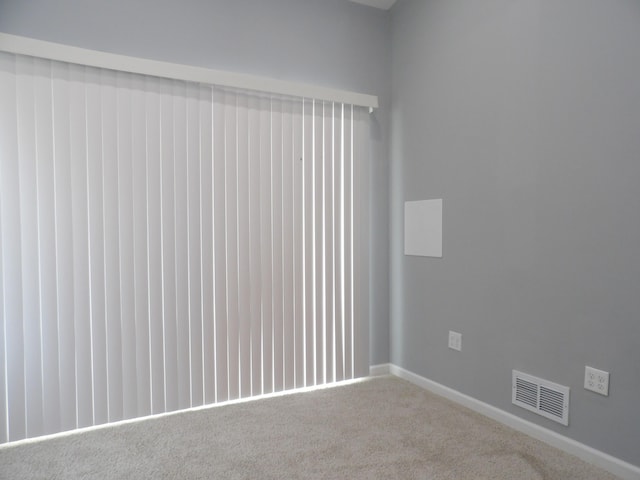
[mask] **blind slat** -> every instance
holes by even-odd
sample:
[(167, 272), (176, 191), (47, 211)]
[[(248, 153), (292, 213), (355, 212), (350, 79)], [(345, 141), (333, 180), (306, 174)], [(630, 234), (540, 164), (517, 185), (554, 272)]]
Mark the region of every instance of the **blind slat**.
[[(121, 367), (122, 371), (122, 418), (127, 419), (138, 416), (137, 361), (136, 355), (138, 330), (136, 326), (135, 295), (135, 277), (134, 234), (134, 207), (134, 186), (133, 163), (133, 124), (131, 76), (118, 73), (116, 81), (117, 149), (117, 164), (119, 239), (119, 264), (120, 276), (119, 280), (120, 296), (120, 327), (122, 347)], [(142, 288), (138, 296), (145, 298), (145, 292)]]
[[(6, 412), (8, 408), (8, 404), (6, 400), (7, 393), (7, 384), (6, 371), (3, 364), (3, 368), (0, 368), (0, 412)], [(0, 358), (5, 359), (5, 343), (5, 318), (4, 309), (0, 309)], [(0, 442), (7, 442), (9, 438), (7, 416), (3, 414), (0, 420)], [(0, 304), (4, 305), (4, 276), (0, 274)], [(2, 243), (2, 236), (0, 233), (0, 272), (3, 272)], [(2, 196), (0, 196), (0, 227), (2, 224)], [(0, 175), (2, 172), (2, 168), (0, 165)]]
[[(133, 273), (129, 279), (133, 306), (131, 320), (135, 337), (134, 341), (129, 340), (129, 349), (133, 348), (133, 352), (129, 351), (129, 360), (124, 360), (131, 370), (128, 375), (127, 388), (135, 390), (135, 405), (129, 404), (125, 410), (125, 417), (129, 418), (151, 414), (151, 367), (149, 305), (150, 286), (148, 280), (148, 258), (149, 252), (147, 242), (148, 228), (147, 211), (148, 179), (149, 171), (146, 150), (146, 129), (144, 80), (138, 76), (133, 76), (130, 81), (131, 109), (131, 165), (130, 170), (132, 180), (130, 186), (131, 203), (133, 207), (130, 211), (131, 231), (130, 236)], [(134, 386), (129, 382), (135, 379)], [(128, 209), (125, 203), (122, 208)], [(128, 400), (133, 400), (133, 394)], [(130, 415), (130, 408), (134, 413)]]
[(37, 170), (36, 153), (34, 87), (33, 74), (33, 59), (19, 58), (16, 65), (17, 83), (17, 100), (22, 107), (17, 115), (18, 135), (19, 190), (22, 264), (22, 283), (23, 301), (22, 312), (24, 339), (24, 369), (26, 393), (26, 436), (42, 435), (43, 429), (42, 346), (41, 341), (40, 308), (39, 254), (38, 241), (39, 236), (38, 225)]
[(123, 387), (121, 313), (120, 280), (120, 261), (119, 236), (120, 227), (118, 206), (120, 202), (117, 145), (118, 147), (116, 93), (116, 72), (100, 71), (100, 94), (101, 130), (100, 147), (102, 151), (102, 176), (103, 188), (102, 207), (103, 235), (102, 239), (104, 251), (105, 313), (106, 345), (105, 344), (107, 386), (108, 392), (107, 407), (108, 421), (120, 421), (123, 417)]
[(22, 281), (21, 276), (20, 215), (15, 200), (20, 198), (19, 189), (19, 172), (16, 118), (16, 85), (15, 62), (12, 56), (0, 55), (0, 103), (6, 110), (6, 114), (0, 116), (0, 227), (0, 253), (2, 294), (0, 300), (3, 306), (1, 314), (3, 331), (2, 346), (3, 359), (7, 361), (3, 366), (0, 376), (4, 383), (0, 389), (3, 398), (0, 403), (3, 409), (13, 415), (4, 415), (4, 419), (0, 420), (0, 441), (24, 438), (26, 434), (25, 426), (24, 369), (21, 292)]
[(190, 353), (190, 363), (191, 397), (190, 402), (191, 406), (199, 406), (204, 404), (203, 365), (203, 343), (202, 286), (201, 211), (200, 179), (202, 174), (201, 169), (199, 101), (199, 89), (197, 85), (187, 84), (187, 155), (188, 169), (187, 188), (188, 234), (188, 293), (189, 297), (188, 318), (190, 329), (189, 347)]
[(238, 153), (237, 122), (237, 94), (227, 92), (225, 100), (225, 133), (224, 137), (226, 162), (225, 177), (226, 199), (226, 223), (225, 227), (226, 235), (227, 289), (227, 337), (228, 361), (229, 400), (238, 399), (240, 394), (239, 347), (239, 295), (238, 226)]
[(352, 176), (353, 188), (353, 207), (352, 211), (353, 219), (353, 241), (352, 245), (353, 265), (353, 293), (352, 297), (359, 300), (353, 302), (353, 341), (354, 377), (360, 377), (368, 375), (369, 354), (368, 349), (369, 341), (368, 330), (363, 322), (358, 320), (362, 318), (369, 318), (369, 299), (367, 285), (364, 280), (369, 278), (369, 246), (366, 233), (369, 229), (369, 211), (365, 196), (369, 179), (368, 163), (366, 160), (369, 156), (368, 143), (361, 140), (365, 138), (367, 127), (365, 113), (362, 109), (354, 109), (352, 125), (352, 150), (353, 172)]
[(324, 153), (323, 102), (315, 100), (314, 105), (312, 141), (313, 145), (313, 189), (314, 243), (312, 256), (314, 260), (314, 284), (313, 301), (315, 309), (314, 315), (315, 333), (315, 346), (316, 384), (324, 384), (326, 380), (326, 322), (324, 279), (324, 263), (325, 259), (324, 244), (324, 198), (323, 194), (324, 184), (324, 178), (323, 157)]
[(88, 179), (87, 187), (88, 195), (90, 299), (91, 337), (92, 348), (91, 352), (93, 375), (92, 379), (93, 399), (93, 425), (108, 422), (108, 386), (106, 336), (106, 307), (104, 225), (103, 193), (104, 185), (103, 177), (102, 124), (100, 81), (100, 71), (88, 68), (85, 72), (86, 88), (86, 120)]
[(344, 320), (345, 332), (344, 338), (345, 348), (345, 374), (346, 378), (353, 378), (354, 374), (353, 357), (353, 276), (353, 180), (352, 121), (352, 109), (345, 106), (344, 119), (345, 126), (344, 131), (344, 201), (345, 205), (344, 212), (344, 258), (345, 298), (345, 316)]
[(55, 225), (56, 214), (55, 209), (55, 191), (53, 125), (53, 104), (51, 84), (51, 64), (46, 60), (34, 59), (34, 70), (35, 131), (37, 174), (39, 272), (40, 294), (40, 313), (42, 360), (43, 416), (43, 433), (52, 433), (60, 430), (59, 355), (57, 284), (57, 265)]
[(147, 264), (148, 298), (148, 311), (150, 363), (150, 405), (152, 413), (157, 414), (166, 411), (166, 399), (165, 394), (166, 384), (164, 308), (163, 253), (164, 242), (163, 207), (163, 162), (161, 137), (163, 117), (161, 93), (162, 89), (159, 81), (155, 79), (145, 79), (145, 100), (146, 158), (147, 174), (146, 183), (147, 195), (146, 199), (147, 213)]
[(282, 120), (282, 182), (281, 186), (282, 196), (282, 244), (283, 260), (282, 264), (283, 272), (283, 349), (284, 389), (288, 390), (295, 387), (295, 355), (294, 297), (293, 270), (294, 266), (293, 257), (294, 252), (293, 225), (293, 127), (292, 112), (293, 108), (292, 101), (287, 99), (282, 102), (283, 115)]
[(225, 96), (224, 91), (214, 90), (213, 95), (213, 136), (219, 140), (213, 144), (214, 216), (214, 227), (215, 271), (214, 275), (215, 289), (215, 325), (216, 347), (216, 401), (221, 402), (229, 399), (228, 359), (227, 350), (227, 276), (226, 221), (225, 215), (226, 209), (226, 191), (225, 132), (225, 118), (224, 114)]
[(334, 207), (333, 224), (334, 236), (333, 240), (334, 246), (334, 326), (334, 344), (336, 381), (344, 381), (344, 345), (343, 341), (344, 329), (344, 313), (343, 309), (344, 291), (343, 273), (344, 247), (342, 240), (343, 229), (342, 224), (344, 218), (343, 189), (342, 178), (343, 174), (342, 139), (343, 126), (342, 121), (342, 105), (334, 103), (333, 110), (332, 126), (333, 134), (333, 197)]
[(76, 398), (76, 427), (86, 427), (94, 424), (93, 381), (90, 288), (89, 228), (88, 187), (88, 170), (86, 125), (87, 121), (86, 94), (84, 68), (80, 66), (70, 65), (69, 70), (70, 83), (69, 88), (69, 118), (72, 210), (71, 214), (73, 221), (73, 303)]
[(326, 364), (325, 368), (326, 382), (335, 382), (335, 315), (334, 292), (334, 218), (335, 214), (334, 207), (334, 168), (333, 131), (333, 104), (329, 102), (323, 102), (323, 181), (324, 209), (323, 222), (324, 234), (323, 238), (324, 258), (324, 276), (325, 314), (324, 318), (325, 338), (325, 354)]
[(212, 98), (211, 89), (202, 85), (199, 92), (200, 128), (200, 174), (201, 240), (202, 306), (203, 334), (202, 338), (203, 364), (204, 404), (209, 404), (215, 402), (216, 371), (215, 350), (214, 297), (215, 299), (214, 280), (213, 219), (213, 166), (212, 162), (213, 150)]
[(250, 270), (250, 230), (249, 153), (249, 136), (248, 99), (246, 95), (238, 95), (237, 106), (237, 146), (238, 150), (237, 163), (238, 235), (238, 318), (239, 325), (238, 337), (240, 381), (240, 397), (247, 397), (251, 395), (251, 297)]
[(188, 160), (186, 94), (185, 84), (177, 81), (173, 86), (173, 119), (174, 141), (173, 159), (174, 165), (173, 177), (175, 192), (175, 263), (176, 275), (175, 279), (176, 293), (176, 338), (177, 360), (177, 394), (178, 398), (177, 409), (189, 408), (191, 404), (190, 349), (189, 296), (189, 282), (188, 205), (188, 174), (189, 164)]
[(261, 208), (260, 212), (261, 270), (261, 290), (262, 306), (261, 310), (262, 332), (263, 393), (273, 393), (274, 375), (273, 350), (273, 300), (272, 261), (273, 257), (272, 244), (272, 188), (271, 181), (272, 177), (271, 154), (272, 149), (271, 142), (271, 107), (269, 99), (260, 98), (260, 202)]
[(249, 183), (249, 221), (248, 225), (249, 231), (249, 265), (250, 291), (249, 302), (250, 306), (251, 380), (251, 395), (259, 395), (263, 393), (263, 368), (262, 364), (263, 346), (262, 337), (261, 284), (262, 278), (261, 241), (261, 193), (260, 134), (260, 109), (259, 98), (251, 97), (248, 102), (248, 139), (249, 161), (248, 169)]
[(292, 205), (293, 239), (293, 280), (294, 296), (293, 300), (294, 344), (295, 376), (295, 387), (305, 387), (305, 326), (304, 303), (304, 283), (303, 238), (304, 223), (303, 218), (304, 203), (303, 192), (304, 183), (303, 172), (303, 105), (302, 101), (295, 101), (293, 105), (292, 131), (293, 135), (292, 172)]
[(162, 206), (161, 220), (162, 224), (162, 265), (161, 269), (163, 293), (163, 331), (164, 349), (163, 353), (164, 371), (164, 393), (165, 411), (172, 411), (177, 409), (179, 403), (177, 331), (176, 265), (175, 252), (176, 237), (175, 216), (175, 177), (174, 154), (174, 106), (171, 83), (163, 80), (160, 111), (161, 124), (160, 139), (161, 169), (161, 187), (160, 198)]
[(284, 337), (283, 322), (284, 307), (283, 302), (283, 208), (282, 185), (283, 157), (283, 130), (282, 126), (283, 112), (282, 99), (272, 99), (271, 106), (271, 134), (272, 138), (271, 161), (272, 175), (271, 179), (272, 191), (272, 226), (271, 230), (273, 254), (271, 267), (273, 288), (273, 360), (274, 380), (273, 391), (281, 391), (284, 387), (284, 348), (283, 341)]
[(303, 155), (302, 159), (303, 167), (303, 205), (304, 229), (303, 233), (304, 283), (304, 330), (305, 338), (304, 342), (305, 356), (305, 386), (312, 386), (316, 384), (315, 325), (315, 306), (313, 300), (315, 292), (314, 285), (315, 278), (314, 271), (314, 211), (313, 207), (314, 193), (314, 155), (313, 134), (314, 130), (313, 101), (306, 98), (303, 102)]

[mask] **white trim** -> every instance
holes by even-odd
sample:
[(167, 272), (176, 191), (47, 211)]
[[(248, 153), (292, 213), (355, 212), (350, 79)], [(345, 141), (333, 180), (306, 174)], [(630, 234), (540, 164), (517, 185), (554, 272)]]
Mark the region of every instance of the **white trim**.
[(490, 418), (539, 440), (601, 468), (625, 480), (638, 480), (640, 476), (640, 467), (631, 464), (550, 430), (516, 416), (450, 388), (392, 364), (389, 367), (390, 373), (434, 393), (453, 401)]
[(370, 371), (369, 375), (372, 376), (378, 376), (387, 375), (391, 373), (391, 363), (388, 363), (384, 364), (374, 365), (370, 366)]
[(384, 10), (389, 10), (396, 2), (396, 0), (351, 0), (352, 2), (372, 7)]
[(378, 100), (377, 96), (270, 78), (230, 72), (127, 56), (86, 49), (19, 36), (12, 35), (0, 32), (0, 51), (95, 67), (172, 79), (286, 95), (357, 105), (371, 109), (378, 108)]

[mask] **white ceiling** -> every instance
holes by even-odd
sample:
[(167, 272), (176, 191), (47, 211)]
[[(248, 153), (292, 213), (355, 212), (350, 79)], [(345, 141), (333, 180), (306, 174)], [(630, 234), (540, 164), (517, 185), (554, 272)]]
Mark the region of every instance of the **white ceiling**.
[(395, 4), (396, 0), (350, 0), (350, 1), (361, 4), (385, 10), (388, 10)]

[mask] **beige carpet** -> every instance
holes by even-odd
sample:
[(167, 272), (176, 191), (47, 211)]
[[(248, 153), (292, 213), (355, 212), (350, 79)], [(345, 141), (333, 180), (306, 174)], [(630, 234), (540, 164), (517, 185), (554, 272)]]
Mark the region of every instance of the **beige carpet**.
[(443, 480), (455, 479), (582, 480), (603, 480), (616, 478), (603, 471), (404, 381), (393, 377), (378, 377), (351, 385), (174, 415), (35, 443), (0, 448), (0, 478), (7, 479), (313, 479), (408, 479)]

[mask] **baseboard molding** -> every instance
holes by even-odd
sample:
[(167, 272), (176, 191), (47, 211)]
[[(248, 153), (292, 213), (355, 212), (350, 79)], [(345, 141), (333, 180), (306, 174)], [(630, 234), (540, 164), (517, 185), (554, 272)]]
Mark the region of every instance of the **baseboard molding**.
[(382, 364), (370, 366), (370, 376), (376, 376), (387, 375), (391, 373), (391, 364), (389, 363), (385, 363), (387, 364)]
[(429, 391), (444, 397), (521, 432), (597, 466), (625, 480), (640, 480), (640, 467), (631, 464), (550, 430), (516, 416), (450, 388), (392, 364), (383, 364), (370, 367), (371, 376), (390, 374), (397, 376)]

